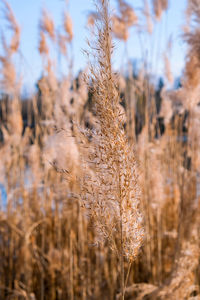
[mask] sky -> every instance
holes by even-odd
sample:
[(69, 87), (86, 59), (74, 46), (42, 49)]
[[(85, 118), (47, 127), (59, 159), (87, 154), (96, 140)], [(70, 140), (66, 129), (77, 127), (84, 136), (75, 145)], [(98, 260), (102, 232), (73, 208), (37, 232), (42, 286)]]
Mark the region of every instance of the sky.
[[(115, 69), (119, 69), (124, 70), (127, 60), (126, 55), (128, 54), (129, 59), (140, 61), (143, 57), (151, 57), (153, 74), (162, 75), (164, 70), (162, 57), (167, 48), (167, 44), (170, 38), (172, 42), (172, 49), (170, 53), (171, 67), (175, 77), (180, 75), (184, 66), (184, 58), (186, 54), (186, 48), (181, 36), (184, 23), (184, 12), (186, 5), (186, 0), (169, 0), (169, 10), (163, 15), (159, 25), (155, 25), (153, 33), (151, 37), (138, 32), (133, 27), (130, 31), (130, 37), (126, 46), (120, 40), (114, 40), (115, 48), (115, 52), (113, 60)], [(41, 76), (42, 62), (37, 50), (39, 38), (39, 29), (38, 25), (42, 9), (45, 8), (53, 18), (57, 28), (61, 25), (63, 12), (66, 8), (66, 2), (62, 0), (7, 0), (12, 8), (18, 22), (21, 28), (21, 38), (20, 51), (21, 55), (15, 60), (20, 73), (22, 74), (25, 89), (32, 89), (37, 79)], [(74, 38), (72, 43), (73, 51), (73, 70), (75, 74), (86, 66), (87, 61), (81, 49), (87, 49), (86, 39), (91, 37), (91, 34), (86, 26), (88, 13), (94, 10), (93, 0), (69, 0), (67, 9), (73, 21)], [(3, 3), (0, 3), (0, 32), (7, 33), (6, 23), (3, 18)], [(140, 14), (140, 10), (143, 5), (143, 0), (127, 0), (127, 2), (133, 5), (136, 9), (136, 13)], [(114, 9), (116, 2), (115, 0), (111, 0), (111, 6)]]

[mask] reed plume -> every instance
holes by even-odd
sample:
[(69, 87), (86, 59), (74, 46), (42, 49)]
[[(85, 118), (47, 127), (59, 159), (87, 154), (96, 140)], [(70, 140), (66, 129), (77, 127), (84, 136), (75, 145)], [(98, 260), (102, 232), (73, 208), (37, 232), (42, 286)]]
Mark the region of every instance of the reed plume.
[(10, 52), (10, 54), (16, 53), (19, 47), (20, 41), (20, 29), (19, 25), (17, 21), (9, 4), (4, 0), (3, 1), (3, 2), (5, 6), (5, 17), (9, 24), (9, 28), (12, 30), (13, 34), (12, 39), (11, 37), (10, 47), (8, 52)]
[(153, 8), (156, 20), (158, 20), (158, 22), (161, 18), (164, 11), (168, 9), (168, 0), (155, 0), (151, 1), (153, 2)]
[(71, 18), (69, 14), (65, 13), (64, 17), (63, 26), (67, 37), (67, 41), (70, 42), (72, 41), (73, 37), (73, 27)]
[(98, 39), (95, 45), (91, 45), (91, 49), (97, 49), (94, 53), (95, 57), (95, 64), (90, 64), (90, 79), (93, 98), (94, 111), (98, 122), (98, 126), (92, 133), (92, 140), (89, 146), (90, 151), (88, 156), (89, 164), (92, 170), (93, 174), (84, 180), (82, 188), (82, 194), (84, 205), (92, 219), (96, 224), (95, 228), (98, 234), (98, 241), (109, 241), (112, 248), (118, 253), (121, 260), (121, 275), (122, 299), (124, 299), (124, 255), (130, 263), (137, 255), (143, 239), (144, 232), (142, 222), (142, 215), (139, 208), (140, 202), (140, 189), (138, 181), (138, 174), (137, 165), (133, 150), (129, 145), (123, 126), (123, 120), (120, 107), (120, 99), (116, 87), (116, 79), (113, 73), (111, 63), (111, 56), (113, 49), (111, 35), (111, 26), (108, 5), (108, 1), (101, 0), (99, 7), (99, 22), (97, 26)]
[(18, 87), (19, 89), (19, 82), (17, 82), (17, 79), (15, 67), (13, 62), (13, 58), (14, 54), (16, 54), (19, 48), (20, 40), (20, 28), (18, 24), (11, 8), (9, 4), (5, 1), (3, 1), (3, 2), (5, 6), (5, 18), (9, 25), (9, 28), (12, 34), (11, 39), (8, 43), (7, 41), (3, 33), (2, 32), (1, 39), (2, 41), (3, 55), (0, 56), (1, 72), (1, 79), (0, 81), (4, 90), (8, 90), (10, 92), (14, 92)]
[(41, 19), (40, 24), (40, 29), (44, 32), (49, 35), (49, 36), (53, 41), (55, 38), (55, 28), (54, 23), (49, 13), (45, 10), (43, 10)]

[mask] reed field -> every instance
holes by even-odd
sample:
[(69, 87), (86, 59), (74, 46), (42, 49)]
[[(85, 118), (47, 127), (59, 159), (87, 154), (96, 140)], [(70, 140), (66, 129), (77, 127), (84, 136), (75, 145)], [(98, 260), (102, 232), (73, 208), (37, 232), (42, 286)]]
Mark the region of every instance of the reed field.
[[(155, 83), (149, 61), (144, 56), (139, 68), (135, 70), (127, 54), (122, 70), (114, 69), (112, 55), (116, 50), (115, 41), (125, 46), (132, 33), (151, 37), (155, 25), (159, 25), (168, 8), (168, 0), (141, 0), (140, 11), (123, 0), (116, 0), (116, 9), (112, 8), (109, 0), (99, 0), (91, 1), (92, 10), (86, 15), (88, 45), (83, 54), (88, 58), (88, 67), (77, 75), (73, 75), (73, 21), (67, 9), (63, 16), (62, 27), (58, 31), (53, 19), (46, 9), (42, 10), (39, 25), (38, 49), (43, 67), (42, 75), (37, 83), (37, 90), (30, 96), (22, 97), (23, 78), (19, 74), (16, 57), (22, 55), (20, 45), (21, 29), (9, 2), (2, 0), (1, 5), (8, 31), (1, 31), (0, 64), (0, 294), (0, 300), (133, 300), (200, 300), (200, 100), (200, 0), (188, 0), (183, 29), (181, 37), (187, 50), (183, 73), (177, 86), (173, 88), (173, 75), (170, 64), (170, 44), (163, 57), (165, 83)], [(65, 72), (59, 72), (59, 65), (54, 58), (55, 51), (67, 67)]]

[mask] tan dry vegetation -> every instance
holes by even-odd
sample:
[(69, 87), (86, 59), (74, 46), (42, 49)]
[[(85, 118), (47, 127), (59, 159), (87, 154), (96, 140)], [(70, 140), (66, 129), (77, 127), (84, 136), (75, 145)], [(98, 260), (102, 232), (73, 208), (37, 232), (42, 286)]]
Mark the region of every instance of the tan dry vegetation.
[[(127, 42), (130, 27), (137, 26), (151, 34), (153, 28), (150, 23), (161, 18), (168, 5), (168, 1), (152, 1), (153, 7), (152, 15), (148, 1), (144, 2), (143, 12), (147, 25), (143, 26), (134, 9), (123, 0), (118, 0), (118, 11), (113, 17), (110, 13), (108, 0), (98, 0), (97, 10), (88, 16), (88, 21), (97, 37), (96, 44), (90, 43), (90, 72), (84, 75), (80, 73), (77, 78), (72, 78), (70, 50), (73, 39), (73, 23), (67, 11), (63, 14), (63, 31), (57, 31), (53, 20), (47, 12), (43, 11), (39, 25), (39, 50), (43, 64), (43, 76), (38, 82), (38, 93), (28, 100), (21, 100), (20, 91), (22, 82), (18, 80), (14, 57), (18, 55), (20, 43), (20, 29), (10, 6), (4, 1), (6, 19), (12, 34), (9, 41), (2, 35), (1, 73), (0, 132), (0, 299), (28, 300), (123, 299), (151, 300), (166, 299), (200, 299), (199, 233), (200, 185), (200, 148), (199, 63), (199, 21), (200, 1), (188, 0), (188, 17), (195, 25), (191, 24), (184, 37), (189, 46), (181, 88), (169, 92), (164, 88), (159, 93), (151, 82), (148, 72), (144, 67), (135, 77), (131, 65), (127, 77), (113, 72), (112, 61), (112, 35)], [(67, 74), (58, 79), (56, 61), (50, 56), (53, 46), (68, 63), (69, 69)], [(168, 56), (166, 56), (166, 71), (171, 81)]]

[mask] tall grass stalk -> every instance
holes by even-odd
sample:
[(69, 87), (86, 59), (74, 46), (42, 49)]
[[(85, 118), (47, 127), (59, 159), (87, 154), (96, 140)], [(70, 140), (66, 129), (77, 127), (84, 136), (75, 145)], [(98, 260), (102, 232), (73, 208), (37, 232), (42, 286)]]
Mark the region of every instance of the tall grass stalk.
[(121, 294), (123, 300), (125, 295), (124, 274), (124, 258), (126, 257), (130, 263), (137, 255), (142, 242), (144, 233), (142, 221), (142, 215), (140, 211), (140, 189), (138, 181), (138, 174), (137, 165), (133, 150), (129, 145), (123, 125), (123, 118), (120, 107), (120, 98), (116, 86), (116, 79), (112, 70), (112, 56), (113, 48), (111, 34), (111, 20), (109, 10), (109, 1), (101, 0), (97, 8), (99, 17), (96, 27), (97, 40), (95, 44), (89, 44), (93, 54), (94, 61), (90, 65), (90, 74), (88, 79), (92, 89), (94, 110), (97, 120), (98, 128), (92, 132), (91, 151), (88, 157), (93, 174), (89, 182), (84, 181), (83, 188), (83, 194), (85, 206), (89, 211), (94, 222), (99, 236), (99, 240), (108, 241), (113, 249), (116, 250), (120, 260)]

